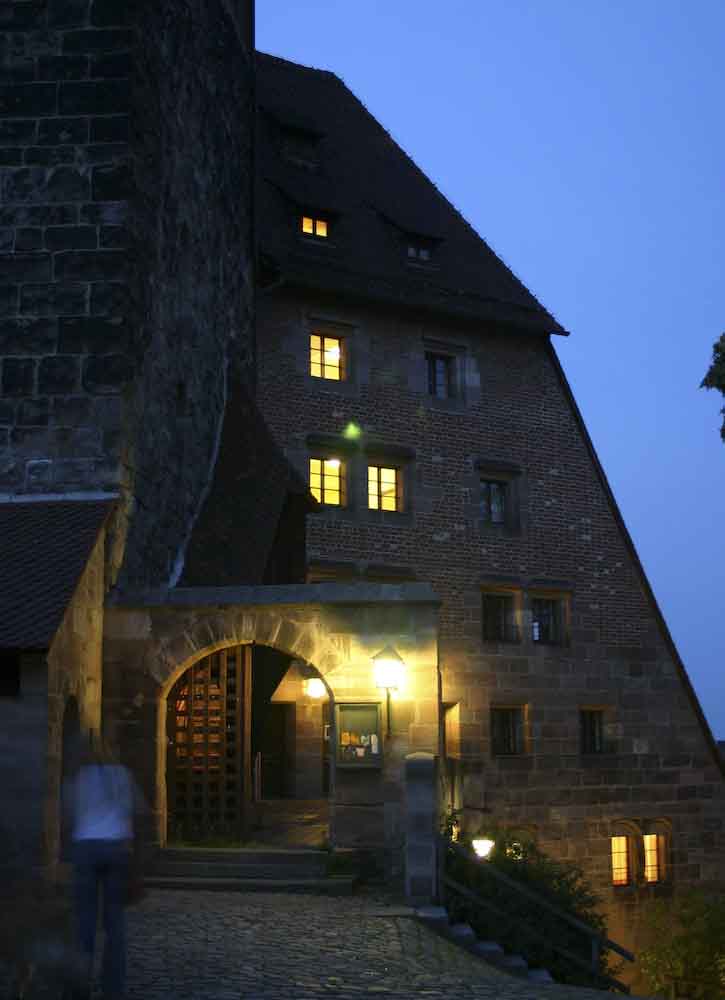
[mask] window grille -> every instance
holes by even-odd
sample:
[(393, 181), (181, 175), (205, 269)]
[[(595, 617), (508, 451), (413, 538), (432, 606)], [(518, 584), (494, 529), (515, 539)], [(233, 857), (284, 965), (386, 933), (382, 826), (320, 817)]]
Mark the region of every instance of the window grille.
[(585, 754), (603, 753), (604, 749), (604, 729), (603, 710), (580, 710), (580, 728), (581, 752)]
[(628, 837), (619, 835), (611, 837), (611, 847), (612, 885), (627, 885), (630, 880), (629, 849)]
[(562, 601), (558, 598), (533, 598), (531, 602), (532, 622), (532, 640), (536, 643), (563, 644), (564, 640)]
[(520, 638), (516, 618), (516, 604), (514, 596), (510, 594), (496, 594), (484, 593), (482, 600), (482, 617), (483, 639), (489, 641), (518, 642)]
[(446, 399), (455, 397), (454, 372), (454, 360), (452, 356), (430, 353), (426, 353), (426, 358), (428, 378), (428, 394), (441, 399)]
[(491, 748), (494, 756), (511, 755), (516, 755), (524, 752), (524, 714), (521, 707), (512, 708), (491, 708)]
[(320, 238), (327, 238), (329, 230), (328, 220), (304, 215), (300, 217), (300, 227), (301, 231), (304, 235), (313, 236)]
[(345, 478), (345, 464), (337, 458), (316, 458), (309, 459), (309, 479), (310, 491), (318, 502), (326, 505), (337, 506), (344, 506), (346, 501)]
[(310, 374), (314, 377), (337, 381), (343, 381), (346, 376), (346, 362), (344, 341), (340, 338), (327, 336), (319, 334), (310, 334)]
[(402, 476), (400, 470), (395, 468), (376, 466), (368, 466), (368, 507), (373, 510), (396, 511), (402, 511), (403, 507), (402, 486)]
[(504, 524), (506, 519), (507, 499), (507, 484), (501, 481), (487, 480), (481, 480), (480, 487), (480, 508), (482, 520), (493, 524)]

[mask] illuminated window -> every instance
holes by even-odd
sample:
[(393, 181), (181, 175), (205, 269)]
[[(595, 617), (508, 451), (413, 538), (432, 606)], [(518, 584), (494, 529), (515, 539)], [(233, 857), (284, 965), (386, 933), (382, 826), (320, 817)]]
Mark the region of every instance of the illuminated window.
[(612, 885), (629, 885), (630, 877), (629, 850), (628, 836), (612, 836), (611, 844)]
[(345, 490), (345, 464), (336, 458), (310, 458), (309, 463), (310, 491), (317, 501), (325, 505), (338, 506), (344, 506), (346, 501)]
[(315, 377), (338, 381), (344, 380), (346, 376), (345, 369), (345, 353), (343, 339), (316, 334), (310, 334), (310, 374)]
[(402, 477), (400, 469), (376, 466), (368, 466), (368, 507), (372, 510), (395, 511), (402, 511), (403, 507), (402, 486)]
[(490, 711), (491, 733), (491, 751), (494, 756), (515, 755), (523, 753), (525, 749), (524, 717), (524, 707), (502, 708), (493, 706)]
[(667, 839), (663, 833), (644, 834), (644, 880), (648, 883), (656, 883), (664, 880), (665, 874), (666, 851)]
[(582, 709), (580, 713), (580, 745), (582, 754), (604, 753), (604, 711), (597, 709)]
[(302, 233), (306, 235), (312, 235), (321, 238), (328, 238), (328, 221), (325, 219), (302, 215), (300, 224)]
[(426, 353), (426, 359), (428, 379), (428, 391), (430, 395), (442, 399), (454, 398), (455, 394), (454, 365), (454, 358), (449, 355)]
[(506, 519), (507, 483), (502, 481), (480, 480), (480, 507), (482, 520), (492, 524), (504, 524)]

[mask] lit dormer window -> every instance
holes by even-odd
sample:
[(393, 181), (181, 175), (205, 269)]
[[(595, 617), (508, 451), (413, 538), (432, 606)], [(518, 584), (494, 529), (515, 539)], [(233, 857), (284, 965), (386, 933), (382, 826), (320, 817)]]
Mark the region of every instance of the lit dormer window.
[(328, 219), (304, 215), (300, 219), (300, 229), (303, 234), (307, 236), (313, 236), (324, 239), (328, 237), (329, 228)]

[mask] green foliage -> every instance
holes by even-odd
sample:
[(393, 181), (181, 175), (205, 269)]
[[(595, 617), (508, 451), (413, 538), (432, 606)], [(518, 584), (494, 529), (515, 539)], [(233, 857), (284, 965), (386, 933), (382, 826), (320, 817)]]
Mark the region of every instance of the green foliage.
[[(463, 858), (449, 850), (446, 862), (446, 872), (451, 878), (477, 893), (488, 905), (480, 906), (453, 892), (447, 901), (453, 917), (470, 923), (479, 936), (497, 941), (508, 951), (522, 953), (532, 965), (545, 966), (557, 981), (584, 986), (602, 986), (602, 976), (616, 975), (607, 951), (603, 948), (596, 973), (566, 959), (554, 946), (565, 949), (588, 965), (591, 961), (591, 938), (545, 906), (517, 893), (494, 876), (492, 869), (497, 870), (533, 892), (570, 916), (576, 918), (603, 937), (607, 935), (605, 922), (598, 910), (600, 901), (577, 865), (552, 858), (539, 849), (531, 838), (495, 829), (487, 829), (476, 835), (494, 840), (495, 846), (487, 861)], [(466, 837), (459, 842), (461, 846), (470, 846), (470, 838)]]
[(652, 990), (669, 998), (686, 997), (690, 1000), (722, 1000), (725, 996), (725, 897), (693, 890), (677, 896), (674, 900), (655, 900), (645, 909), (644, 926), (651, 943), (639, 956), (640, 966)]
[[(724, 332), (713, 346), (713, 360), (711, 365), (701, 384), (701, 387), (719, 390), (725, 397), (725, 334)], [(724, 417), (720, 433), (725, 442), (725, 406), (721, 411)]]

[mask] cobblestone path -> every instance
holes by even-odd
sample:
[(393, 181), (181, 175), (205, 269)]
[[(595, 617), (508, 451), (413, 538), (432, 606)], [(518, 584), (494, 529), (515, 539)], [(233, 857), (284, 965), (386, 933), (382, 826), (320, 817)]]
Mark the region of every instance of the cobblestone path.
[(129, 913), (129, 1000), (320, 1000), (376, 997), (380, 1000), (479, 1000), (604, 1000), (606, 993), (569, 987), (530, 985), (506, 975), (435, 934), (406, 913), (406, 908), (377, 893), (335, 898), (288, 894), (155, 891)]

